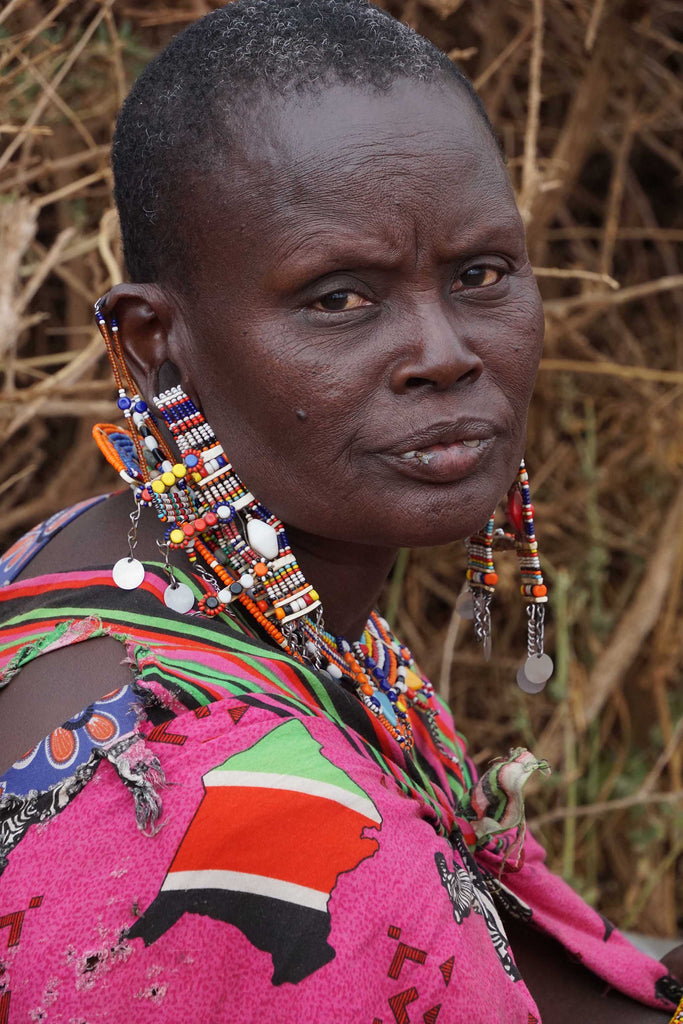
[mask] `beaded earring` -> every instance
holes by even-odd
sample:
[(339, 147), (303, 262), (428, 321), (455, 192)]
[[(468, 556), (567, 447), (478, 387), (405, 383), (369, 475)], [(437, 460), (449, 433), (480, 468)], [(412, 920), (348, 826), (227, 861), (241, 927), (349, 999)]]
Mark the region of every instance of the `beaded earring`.
[[(321, 608), (318, 594), (306, 581), (288, 542), (282, 523), (259, 503), (238, 477), (210, 426), (179, 384), (155, 398), (154, 402), (171, 432), (181, 454), (186, 475), (191, 475), (194, 502), (197, 506), (194, 517), (189, 518), (185, 507), (182, 526), (167, 529), (166, 539), (171, 548), (184, 549), (192, 562), (196, 560), (195, 546), (197, 536), (204, 534), (214, 557), (219, 550), (226, 555), (232, 567), (239, 572), (238, 585), (254, 594), (263, 611), (273, 608), (275, 620), (284, 628)], [(180, 509), (174, 495), (188, 490), (186, 481), (177, 479), (174, 468), (151, 483), (152, 500), (164, 521), (178, 522)], [(218, 598), (226, 605), (239, 593), (233, 583), (226, 593), (219, 591)]]
[(456, 608), (461, 617), (474, 620), (475, 637), (482, 646), (487, 661), (491, 650), (491, 627), (490, 606), (498, 579), (493, 560), (494, 547), (503, 548), (515, 546), (521, 577), (520, 591), (527, 603), (527, 657), (516, 673), (517, 685), (526, 693), (538, 693), (544, 688), (553, 671), (553, 661), (544, 651), (544, 630), (545, 608), (548, 598), (541, 570), (534, 521), (534, 509), (531, 501), (528, 473), (523, 459), (517, 477), (507, 496), (507, 517), (514, 532), (510, 534), (494, 526), (494, 517), (490, 518), (484, 530), (466, 539), (467, 558), (466, 589), (457, 599)]
[(467, 590), (457, 599), (456, 608), (461, 617), (473, 620), (476, 641), (480, 643), (486, 660), (490, 659), (491, 649), (491, 624), (490, 607), (498, 579), (493, 560), (494, 519), (493, 515), (488, 521), (484, 530), (469, 537), (466, 542), (467, 554)]
[(541, 570), (535, 533), (534, 510), (531, 500), (528, 475), (524, 460), (522, 460), (516, 482), (508, 496), (508, 511), (516, 532), (515, 545), (521, 577), (521, 593), (527, 603), (527, 658), (517, 673), (517, 683), (522, 690), (528, 693), (539, 693), (545, 686), (553, 671), (553, 661), (544, 651), (544, 631), (545, 609), (548, 600), (546, 587)]

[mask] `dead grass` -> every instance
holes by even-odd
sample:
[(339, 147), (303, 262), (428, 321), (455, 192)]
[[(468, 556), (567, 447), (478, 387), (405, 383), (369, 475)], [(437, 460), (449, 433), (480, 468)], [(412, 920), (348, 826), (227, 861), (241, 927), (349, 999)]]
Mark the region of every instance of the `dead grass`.
[[(557, 673), (547, 693), (532, 699), (520, 693), (512, 680), (523, 649), (523, 616), (510, 559), (499, 555), (501, 583), (494, 610), (494, 659), (485, 667), (468, 631), (453, 612), (464, 564), (461, 546), (406, 553), (386, 594), (400, 631), (448, 699), (481, 762), (521, 741), (550, 757), (556, 771), (529, 799), (529, 813), (549, 848), (550, 861), (616, 922), (655, 934), (673, 934), (683, 923), (675, 908), (683, 890), (683, 630), (680, 623), (683, 570), (683, 389), (681, 159), (681, 14), (670, 0), (641, 5), (609, 0), (387, 0), (386, 5), (451, 53), (476, 83), (503, 139), (547, 309), (547, 343), (530, 420), (528, 455), (545, 566), (554, 594), (548, 645), (556, 651)], [(5, 544), (63, 504), (116, 485), (88, 439), (92, 419), (114, 417), (113, 394), (89, 304), (122, 274), (116, 220), (111, 208), (108, 146), (116, 111), (134, 75), (174, 31), (215, 5), (209, 2), (125, 4), (125, 0), (10, 0), (0, 14), (0, 68), (3, 92), (0, 125), (0, 361), (1, 520)]]

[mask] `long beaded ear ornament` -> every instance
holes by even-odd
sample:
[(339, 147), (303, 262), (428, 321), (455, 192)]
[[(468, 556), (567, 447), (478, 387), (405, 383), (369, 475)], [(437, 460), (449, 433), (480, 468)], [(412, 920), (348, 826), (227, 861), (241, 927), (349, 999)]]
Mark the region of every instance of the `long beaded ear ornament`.
[(430, 728), (435, 711), (433, 686), (420, 674), (409, 650), (398, 642), (380, 616), (372, 615), (360, 642), (352, 644), (325, 631), (320, 596), (306, 580), (287, 539), (283, 524), (258, 501), (240, 479), (208, 422), (178, 384), (153, 399), (172, 436), (178, 453), (171, 452), (126, 366), (116, 321), (104, 318), (101, 301), (94, 307), (97, 321), (110, 359), (118, 392), (118, 405), (127, 421), (127, 430), (108, 424), (96, 424), (92, 434), (105, 457), (134, 492), (138, 517), (141, 507), (153, 507), (166, 532), (158, 543), (170, 581), (163, 598), (169, 609), (186, 614), (195, 604), (191, 589), (176, 580), (169, 559), (169, 550), (183, 550), (206, 587), (197, 611), (211, 618), (234, 611), (228, 607), (236, 603), (275, 643), (297, 660), (351, 687), (361, 701), (407, 752), (414, 746), (409, 708), (420, 708)]
[(466, 589), (457, 600), (456, 609), (462, 618), (474, 618), (475, 639), (482, 644), (485, 657), (489, 658), (491, 649), (491, 629), (490, 606), (498, 579), (493, 560), (494, 548), (515, 547), (521, 576), (520, 592), (527, 603), (527, 656), (515, 675), (517, 684), (525, 693), (534, 694), (542, 691), (550, 678), (554, 668), (552, 660), (544, 651), (544, 630), (545, 608), (548, 598), (541, 570), (534, 524), (534, 510), (531, 501), (528, 474), (523, 460), (516, 479), (507, 496), (507, 518), (513, 533), (495, 528), (494, 517), (490, 518), (483, 531), (466, 540), (468, 559)]

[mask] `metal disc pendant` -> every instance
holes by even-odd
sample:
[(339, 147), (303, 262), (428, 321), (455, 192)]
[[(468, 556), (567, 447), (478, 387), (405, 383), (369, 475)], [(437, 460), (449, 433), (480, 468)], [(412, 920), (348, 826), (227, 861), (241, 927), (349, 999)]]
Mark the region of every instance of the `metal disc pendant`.
[(492, 651), (492, 640), (491, 635), (489, 632), (485, 637), (482, 644), (482, 649), (484, 658), (487, 663), (490, 659)]
[(455, 609), (457, 613), (462, 619), (471, 620), (474, 618), (474, 609), (473, 600), (471, 592), (468, 590), (461, 593), (456, 600), (455, 605)]
[(183, 583), (176, 583), (174, 587), (173, 583), (167, 587), (164, 593), (164, 603), (170, 609), (182, 614), (190, 611), (194, 604), (194, 595), (190, 587)]
[(132, 590), (138, 588), (143, 581), (145, 573), (144, 566), (139, 560), (129, 557), (125, 557), (118, 560), (114, 565), (112, 571), (113, 580), (118, 588), (126, 590)]
[(553, 672), (554, 666), (553, 662), (549, 655), (545, 654), (535, 655), (528, 658), (524, 664), (523, 669), (526, 678), (533, 684), (545, 684), (550, 678)]
[(517, 671), (516, 680), (518, 687), (524, 692), (528, 694), (536, 694), (541, 692), (545, 687), (545, 682), (539, 684), (533, 683), (525, 676), (524, 666), (521, 666)]

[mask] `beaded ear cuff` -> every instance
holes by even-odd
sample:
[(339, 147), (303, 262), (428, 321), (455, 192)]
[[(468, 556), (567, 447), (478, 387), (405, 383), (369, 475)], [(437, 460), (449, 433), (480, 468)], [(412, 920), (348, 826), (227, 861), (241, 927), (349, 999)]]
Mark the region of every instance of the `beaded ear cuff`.
[(491, 623), (490, 608), (498, 577), (495, 571), (493, 556), (494, 548), (515, 547), (521, 576), (520, 592), (527, 603), (527, 656), (516, 675), (517, 684), (523, 691), (531, 694), (541, 692), (553, 672), (553, 661), (544, 651), (544, 625), (547, 590), (541, 571), (534, 521), (534, 509), (531, 501), (528, 473), (523, 459), (516, 480), (507, 496), (507, 518), (513, 533), (495, 527), (493, 515), (480, 533), (471, 536), (466, 540), (467, 556), (467, 590), (457, 599), (456, 609), (463, 618), (474, 619), (475, 638), (482, 646), (487, 660), (491, 651)]
[(207, 589), (198, 603), (198, 611), (210, 617), (226, 613), (235, 602), (262, 628), (270, 639), (296, 659), (351, 687), (367, 709), (375, 716), (405, 750), (412, 750), (414, 740), (408, 712), (412, 706), (423, 712), (430, 730), (435, 713), (433, 686), (420, 674), (409, 650), (401, 645), (378, 614), (372, 614), (360, 642), (350, 643), (325, 631), (320, 596), (304, 577), (288, 541), (283, 524), (259, 502), (240, 479), (208, 422), (179, 384), (161, 393), (152, 400), (172, 436), (177, 453), (172, 453), (127, 368), (116, 321), (103, 316), (101, 299), (95, 306), (96, 319), (108, 353), (118, 391), (118, 404), (129, 430), (103, 423), (93, 427), (93, 436), (102, 453), (133, 491), (136, 506), (129, 535), (129, 556), (119, 560), (114, 568), (114, 583), (131, 590), (143, 583), (144, 567), (133, 555), (137, 522), (142, 507), (151, 507), (164, 525), (163, 541), (157, 541), (170, 582), (163, 597), (168, 608), (183, 614), (194, 608), (194, 592), (175, 579), (168, 552), (182, 549)]

